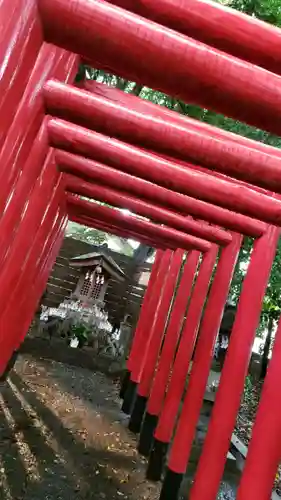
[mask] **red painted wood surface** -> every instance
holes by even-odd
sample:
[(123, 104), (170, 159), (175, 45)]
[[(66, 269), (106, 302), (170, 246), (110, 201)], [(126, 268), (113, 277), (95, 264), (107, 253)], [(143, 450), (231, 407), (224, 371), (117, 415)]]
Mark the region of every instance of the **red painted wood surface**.
[(16, 347), (18, 348), (24, 339), (34, 316), (34, 311), (37, 310), (39, 302), (46, 288), (48, 279), (57, 257), (63, 241), (68, 220), (65, 208), (60, 207), (58, 211), (56, 219), (48, 236), (45, 241), (44, 250), (41, 259), (37, 261), (38, 265), (35, 273), (33, 282), (30, 288), (30, 292), (27, 303), (24, 307), (26, 312), (25, 321), (22, 326), (19, 338), (19, 343)]
[(156, 2), (152, 0), (108, 0), (113, 4), (129, 10), (203, 42), (235, 56), (253, 63), (280, 75), (281, 58), (280, 53), (281, 34), (280, 29), (259, 20), (252, 16), (248, 16), (224, 5), (206, 0), (160, 0)]
[(61, 170), (90, 181), (97, 182), (117, 188), (121, 191), (132, 194), (166, 208), (169, 208), (179, 213), (193, 216), (230, 229), (239, 232), (255, 237), (261, 236), (266, 231), (266, 225), (262, 222), (207, 203), (175, 192), (121, 171), (112, 168), (104, 164), (92, 161), (86, 158), (59, 150), (56, 150), (56, 162)]
[(200, 329), (199, 338), (196, 348), (190, 377), (174, 440), (172, 444), (168, 464), (169, 469), (177, 473), (184, 474), (186, 470), (198, 419), (205, 391), (207, 381), (213, 356), (215, 342), (223, 313), (240, 248), (242, 239), (239, 235), (235, 235), (231, 244), (227, 247), (223, 249), (220, 257), (205, 311)]
[(57, 82), (51, 81), (44, 86), (44, 94), (49, 112), (57, 116), (107, 135), (150, 150), (189, 162), (188, 167), (192, 163), (195, 169), (200, 165), (207, 168), (270, 190), (277, 191), (281, 189), (281, 153), (279, 149), (262, 145), (252, 140), (243, 139), (236, 135), (229, 133), (225, 133), (219, 129), (181, 115), (156, 105), (149, 106), (146, 101), (94, 82), (86, 82), (85, 86), (90, 88), (93, 92), (86, 91)]
[[(59, 176), (53, 160), (47, 168), (49, 146), (44, 125), (40, 128), (45, 115), (42, 99), (40, 94), (43, 84), (49, 76), (55, 76), (71, 82), (77, 67), (77, 57), (57, 48), (43, 44), (33, 67), (19, 106), (14, 113), (14, 118), (0, 153), (1, 163), (0, 175), (1, 183), (1, 191), (0, 204), (2, 208), (1, 227), (1, 249), (0, 256), (2, 264), (0, 275), (1, 292), (3, 296), (0, 320), (5, 322), (7, 317), (7, 301), (14, 305), (18, 303), (18, 299), (13, 300), (12, 295), (22, 276), (26, 276), (26, 266), (30, 265), (30, 241), (34, 241), (44, 219), (44, 215)], [(14, 341), (18, 342), (15, 336)]]
[[(162, 106), (136, 96), (121, 91), (116, 88), (91, 80), (85, 80), (80, 83), (80, 87), (102, 99), (113, 101), (115, 105), (121, 104), (123, 108), (131, 110), (131, 117), (135, 113), (160, 119), (160, 125), (163, 120), (165, 121), (187, 129), (191, 132), (203, 134), (205, 136), (214, 137), (220, 140), (230, 141), (243, 146), (247, 148), (254, 149), (263, 153), (275, 155), (281, 157), (280, 149), (274, 147), (228, 131), (182, 114)], [(46, 102), (50, 101), (54, 99), (54, 108), (62, 111), (60, 106), (48, 90), (54, 86), (54, 80), (49, 80), (44, 87), (43, 92)], [(155, 140), (151, 144), (150, 148), (161, 148), (157, 151), (164, 151), (162, 148), (166, 146)], [(104, 129), (113, 133), (114, 129), (110, 124), (106, 124)], [(56, 81), (55, 88), (59, 89), (60, 83)], [(67, 90), (74, 87), (66, 85)], [(147, 136), (145, 140), (150, 140)], [(63, 111), (67, 114), (67, 110)], [(76, 112), (72, 117), (76, 116)], [(98, 117), (97, 122), (100, 122)], [(130, 141), (134, 140), (131, 137)]]
[(53, 146), (90, 157), (98, 161), (140, 177), (177, 192), (183, 193), (253, 217), (262, 220), (278, 224), (281, 220), (281, 202), (244, 186), (239, 185), (196, 171), (192, 168), (183, 167), (174, 162), (165, 159), (161, 157), (138, 148), (59, 119), (51, 119), (48, 126), (51, 140)]
[[(249, 363), (256, 332), (259, 322), (264, 296), (273, 263), (280, 234), (280, 228), (271, 226), (263, 237), (255, 241), (248, 270), (244, 280), (226, 357), (220, 379), (220, 383), (216, 394), (216, 398), (202, 452), (190, 494), (190, 500), (212, 500), (218, 492), (223, 473), (232, 434), (234, 429), (243, 391)], [(208, 463), (208, 477), (206, 481), (206, 467)]]
[(127, 362), (127, 368), (131, 373), (135, 365), (136, 360), (139, 356), (147, 337), (146, 332), (146, 324), (150, 314), (150, 307), (149, 305), (154, 296), (159, 293), (157, 278), (159, 272), (161, 260), (163, 259), (164, 252), (161, 250), (157, 250), (151, 272), (148, 284), (145, 293), (136, 329), (134, 333), (133, 341)]
[(169, 274), (172, 261), (175, 252), (168, 249), (163, 253), (156, 279), (154, 288), (154, 292), (149, 302), (148, 309), (148, 313), (144, 322), (141, 341), (138, 345), (139, 349), (135, 358), (131, 374), (131, 380), (136, 383), (139, 383), (140, 379), (146, 360), (148, 354), (148, 350), (154, 331), (155, 324), (158, 313), (159, 307), (161, 307), (162, 296), (166, 285), (167, 278)]
[[(5, 137), (4, 143), (0, 153), (0, 183), (1, 187), (0, 210), (2, 212), (6, 205), (8, 199), (13, 206), (13, 201), (9, 199), (13, 194), (21, 172), (25, 170), (25, 164), (29, 156), (30, 151), (45, 115), (45, 110), (43, 105), (41, 92), (44, 83), (49, 77), (63, 75), (66, 80), (73, 76), (73, 71), (77, 66), (77, 56), (69, 54), (62, 50), (44, 43), (39, 53), (23, 95), (19, 105), (14, 111), (13, 121)], [(72, 69), (70, 72), (69, 64)]]
[(0, 30), (1, 34), (0, 55), (0, 108), (1, 112), (0, 133), (0, 148), (2, 146), (9, 128), (13, 120), (21, 99), (37, 58), (38, 54), (43, 43), (43, 35), (40, 21), (38, 17), (37, 6), (36, 0), (2, 0), (0, 6)]
[(34, 190), (29, 198), (29, 202), (16, 234), (15, 238), (8, 250), (1, 262), (0, 273), (0, 290), (1, 310), (0, 319), (5, 314), (5, 310), (9, 303), (14, 303), (12, 300), (12, 295), (19, 278), (24, 271), (24, 267), (30, 259), (31, 244), (37, 233), (42, 223), (46, 209), (50, 201), (54, 187), (58, 181), (61, 174), (57, 171), (52, 150), (48, 154), (38, 181)]
[[(2, 312), (0, 322), (0, 344), (1, 348), (0, 369), (1, 374), (15, 349), (23, 339), (27, 331), (33, 316), (36, 305), (41, 296), (38, 289), (33, 290), (33, 287), (43, 271), (45, 283), (47, 279), (47, 272), (44, 271), (50, 271), (50, 264), (46, 270), (43, 267), (45, 253), (55, 228), (55, 232), (60, 231), (61, 237), (66, 224), (65, 209), (62, 205), (63, 186), (59, 178), (57, 183), (54, 187), (53, 192), (49, 199), (46, 209), (45, 217), (34, 239), (31, 243), (27, 232), (26, 239), (29, 240), (30, 249), (28, 256), (20, 273), (9, 298), (9, 302), (5, 310)], [(53, 263), (56, 255), (52, 253), (52, 261)], [(23, 290), (28, 290), (28, 293), (23, 293)], [(18, 306), (15, 311), (15, 302)], [(7, 331), (9, 331), (9, 335), (7, 337)]]
[[(1, 299), (0, 325), (1, 351), (1, 371), (19, 341), (19, 337), (25, 334), (27, 329), (27, 301), (26, 286), (31, 293), (31, 285), (28, 280), (36, 268), (36, 276), (40, 271), (39, 264), (42, 246), (44, 247), (58, 217), (58, 206), (53, 220), (49, 213), (49, 208), (55, 192), (60, 205), (64, 203), (63, 191), (61, 183), (59, 193), (56, 189), (57, 182), (61, 177), (54, 162), (44, 128), (45, 110), (41, 92), (44, 84), (49, 77), (61, 79), (66, 82), (72, 82), (76, 73), (79, 57), (62, 49), (43, 42), (42, 24), (39, 18), (36, 0), (16, 0), (12, 2), (2, 0), (0, 6), (1, 54), (0, 71), (1, 76), (0, 91), (1, 124), (0, 129), (0, 174), (1, 192), (0, 201), (1, 221), (0, 225), (1, 267), (0, 273)], [(33, 306), (41, 297), (33, 296)], [(32, 314), (30, 302), (29, 307), (29, 319)], [(66, 220), (64, 207), (64, 214), (62, 218)], [(16, 315), (10, 312), (17, 310)]]
[(174, 294), (182, 264), (184, 251), (178, 248), (174, 253), (171, 259), (170, 267), (162, 293), (161, 299), (155, 312), (149, 336), (149, 340), (146, 348), (146, 352), (141, 367), (137, 374), (135, 372), (133, 380), (139, 383), (137, 392), (139, 396), (148, 397), (160, 348), (162, 340), (166, 331), (166, 326), (170, 311), (170, 306), (172, 303)]
[(207, 295), (211, 278), (218, 253), (218, 247), (214, 246), (203, 258), (195, 284), (187, 314), (187, 316), (176, 357), (173, 365), (171, 379), (167, 391), (163, 406), (155, 433), (155, 438), (159, 441), (168, 444), (172, 438), (174, 428), (178, 412), (185, 386), (186, 379), (197, 335), (203, 308)]
[(68, 194), (67, 198), (71, 205), (76, 208), (76, 214), (80, 213), (92, 216), (110, 224), (115, 223), (122, 226), (124, 229), (135, 230), (143, 232), (151, 237), (156, 236), (160, 236), (167, 241), (186, 249), (194, 248), (204, 252), (209, 250), (211, 244), (201, 239), (187, 235), (184, 233), (165, 226), (160, 226), (139, 218), (125, 214), (118, 210), (80, 199), (73, 195)]
[(22, 220), (22, 215), (25, 209), (26, 200), (30, 198), (38, 180), (45, 160), (48, 149), (48, 137), (46, 124), (46, 120), (44, 120), (30, 150), (30, 154), (24, 166), (25, 175), (18, 175), (18, 181), (16, 187), (7, 203), (0, 219), (0, 240), (2, 244), (0, 246), (0, 262), (2, 264), (8, 250), (12, 247)]
[(174, 358), (185, 315), (191, 294), (196, 271), (199, 263), (200, 253), (196, 251), (192, 251), (187, 256), (185, 265), (171, 313), (168, 325), (165, 334), (163, 347), (158, 362), (154, 379), (151, 382), (151, 389), (147, 406), (147, 412), (151, 415), (159, 415), (161, 410), (164, 399), (170, 372)]
[[(79, 57), (64, 50), (72, 50), (91, 60), (96, 67), (108, 70), (208, 108), (224, 113), (280, 135), (280, 77), (153, 23), (97, 0), (37, 0), (2, 0), (0, 7), (0, 25), (2, 40), (0, 50), (0, 107), (1, 113), (0, 136), (1, 234), (0, 257), (0, 374), (14, 350), (23, 340), (62, 240), (66, 221), (66, 200), (73, 219), (132, 237), (140, 237), (145, 243), (174, 248), (179, 245), (208, 252), (208, 243), (180, 232), (141, 221), (128, 221), (107, 210), (64, 195), (64, 185), (48, 144), (44, 126), (45, 110), (43, 106), (42, 87), (49, 77), (73, 82)], [(125, 180), (131, 183), (130, 207), (136, 209), (141, 203), (131, 196), (140, 194), (141, 186), (146, 186), (145, 195), (152, 203), (142, 202), (142, 214), (164, 218), (172, 224), (183, 224), (183, 218), (160, 207), (166, 203), (179, 210), (182, 200), (184, 208), (181, 213), (191, 213), (228, 227), (234, 224), (261, 234), (265, 225), (230, 213), (228, 225), (225, 210), (209, 205), (206, 201), (276, 224), (281, 222), (280, 202), (240, 184), (213, 177), (205, 171), (195, 171), (194, 166), (170, 161), (169, 156), (200, 163), (200, 167), (214, 169), (280, 192), (280, 153), (212, 129), (207, 133), (205, 126), (190, 122), (187, 142), (187, 122), (181, 127), (179, 118), (165, 121), (166, 113), (157, 123), (155, 114), (146, 123), (142, 112), (133, 112), (129, 126), (128, 110), (102, 102), (108, 117), (115, 121), (115, 138), (122, 132), (122, 140), (153, 149), (169, 158), (163, 158), (106, 137), (66, 124), (64, 136), (62, 122), (51, 120), (49, 129), (57, 146), (88, 155), (110, 166), (90, 165), (85, 159), (78, 175), (92, 168), (90, 179), (103, 167), (111, 182)], [(191, 500), (213, 500), (218, 488), (239, 403), (252, 342), (263, 295), (279, 233), (279, 229), (271, 228), (256, 243), (241, 299), (209, 430), (191, 494)], [(194, 31), (184, 31), (203, 40), (280, 72), (280, 31), (264, 26), (257, 32), (258, 23), (230, 13), (203, 0), (190, 0), (189, 4), (173, 5), (164, 0), (157, 4), (143, 0), (153, 18), (183, 31), (188, 21)], [(258, 476), (255, 485), (260, 496), (269, 494), (278, 460), (277, 439), (280, 433), (276, 422), (272, 421), (266, 405), (277, 406), (273, 416), (278, 416), (278, 399), (273, 400), (278, 373), (274, 359), (263, 397), (239, 495), (248, 499), (254, 473)], [(215, 332), (201, 334), (187, 395), (168, 466), (176, 471), (184, 472), (194, 424)], [(146, 325), (157, 307), (155, 334), (147, 341), (146, 356), (138, 356), (138, 368), (143, 376), (138, 393), (147, 395), (157, 359), (169, 302), (169, 294), (153, 294)], [(168, 266), (172, 251), (167, 249), (163, 280), (171, 292), (175, 269)], [(220, 320), (218, 301), (224, 292), (218, 289), (216, 299), (212, 304), (218, 316), (208, 316), (215, 326)], [(102, 195), (118, 201), (112, 184), (110, 189), (102, 187)], [(78, 100), (68, 105), (66, 118), (77, 112)], [(41, 25), (48, 40), (58, 42), (58, 48), (43, 42)], [(262, 460), (254, 462), (253, 457), (261, 451), (267, 459), (267, 467)], [(143, 135), (137, 138), (137, 119), (147, 126), (138, 129)], [(121, 167), (144, 180), (116, 171)], [(43, 25), (38, 21), (37, 2), (43, 17)], [(196, 5), (205, 5), (204, 16), (196, 10)], [(226, 237), (224, 232), (210, 227), (212, 233)], [(230, 279), (231, 267), (224, 271), (224, 280)], [(233, 251), (233, 241), (222, 253)], [(224, 16), (225, 22), (214, 17), (217, 12)], [(99, 127), (103, 126), (105, 115), (100, 114)], [(173, 263), (184, 250), (176, 250)], [(110, 129), (98, 130), (111, 137)], [(79, 104), (85, 95), (78, 92)], [(219, 283), (225, 292), (226, 280)], [(89, 126), (91, 117), (83, 115)], [(234, 251), (228, 261), (235, 262)], [(188, 418), (182, 428), (184, 415)], [(159, 149), (161, 141), (166, 149)], [(202, 198), (203, 202), (190, 197)]]
[(44, 25), (45, 35), (50, 42), (55, 43), (64, 48), (80, 54), (94, 66), (122, 76), (132, 81), (138, 82), (183, 100), (226, 115), (280, 135), (281, 124), (280, 101), (280, 77), (261, 68), (233, 57), (176, 32), (100, 0), (92, 0), (88, 2), (81, 0), (37, 0)]
[[(245, 186), (247, 182), (238, 179), (239, 176), (255, 175), (255, 170), (248, 171), (248, 165), (244, 165), (245, 172), (240, 171), (240, 165), (244, 160), (243, 156), (248, 157), (248, 163), (253, 166), (250, 156), (252, 152), (258, 162), (262, 152), (265, 168), (268, 161), (268, 156), (273, 157), (277, 167), (281, 157), (280, 149), (221, 129), (158, 105), (130, 94), (125, 93), (115, 88), (93, 81), (85, 80), (79, 85), (103, 100), (99, 102), (99, 111), (94, 112), (98, 119), (92, 119), (95, 124), (95, 129), (108, 135), (123, 139), (127, 142), (145, 147), (162, 155), (169, 160), (177, 159), (184, 167), (189, 158), (185, 143), (185, 135), (193, 137), (203, 137), (198, 147), (203, 149), (206, 154), (196, 156), (194, 160), (201, 159), (202, 164), (206, 161), (206, 166), (201, 167), (197, 162), (191, 166), (195, 169), (210, 174), (222, 179)], [(106, 109), (101, 105), (105, 98), (108, 109), (108, 99), (110, 108), (120, 105), (123, 112), (123, 119), (120, 124), (116, 125), (114, 119), (114, 113), (110, 113), (110, 121), (104, 118), (100, 120), (99, 113)], [(138, 122), (134, 121), (130, 134), (126, 132), (126, 126), (124, 126), (124, 117), (126, 121), (126, 110), (129, 111), (130, 124), (136, 115)], [(157, 126), (146, 133), (146, 120), (157, 122)], [(217, 156), (216, 163), (212, 162), (212, 149), (214, 154), (218, 146), (221, 145), (221, 154)], [(271, 194), (268, 190), (260, 188), (256, 184), (251, 187), (262, 194)], [(179, 145), (177, 141), (177, 135), (184, 130), (185, 132)], [(174, 138), (170, 131), (175, 124), (177, 131)], [(77, 115), (71, 113), (71, 121), (78, 122)], [(231, 171), (231, 177), (217, 170)], [(228, 144), (226, 153), (224, 147)], [(228, 157), (225, 165), (225, 155)], [(232, 163), (232, 169), (227, 163)], [(47, 81), (46, 92), (49, 84)], [(259, 179), (255, 180), (259, 185)], [(64, 86), (69, 90), (69, 86)], [(170, 140), (172, 135), (173, 141)]]
[(84, 181), (76, 177), (69, 175), (65, 175), (66, 188), (69, 192), (90, 198), (94, 200), (104, 202), (112, 206), (127, 209), (138, 215), (148, 218), (155, 222), (160, 223), (184, 232), (188, 234), (214, 242), (223, 245), (230, 243), (232, 239), (231, 234), (219, 229), (210, 227), (206, 224), (194, 221), (191, 219), (175, 213), (166, 209), (132, 196), (125, 194), (120, 191), (101, 185), (100, 182), (95, 184)]

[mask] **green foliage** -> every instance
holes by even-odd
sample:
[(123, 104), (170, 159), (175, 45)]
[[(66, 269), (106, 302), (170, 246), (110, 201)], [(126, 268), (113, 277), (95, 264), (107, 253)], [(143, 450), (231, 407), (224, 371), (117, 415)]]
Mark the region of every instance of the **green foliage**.
[(101, 245), (107, 242), (108, 238), (108, 234), (104, 232), (95, 229), (89, 228), (73, 222), (69, 222), (67, 227), (66, 234), (69, 237), (88, 243), (95, 245)]
[(281, 26), (281, 15), (280, 0), (230, 0), (229, 5), (233, 8), (240, 11), (264, 21), (277, 26)]
[(252, 400), (253, 385), (251, 377), (248, 375), (245, 380), (244, 390), (243, 397), (243, 401), (248, 404), (250, 404)]
[(72, 336), (77, 338), (79, 342), (79, 345), (82, 346), (86, 343), (91, 333), (91, 329), (86, 325), (82, 323), (81, 324), (77, 324), (72, 326), (71, 331)]

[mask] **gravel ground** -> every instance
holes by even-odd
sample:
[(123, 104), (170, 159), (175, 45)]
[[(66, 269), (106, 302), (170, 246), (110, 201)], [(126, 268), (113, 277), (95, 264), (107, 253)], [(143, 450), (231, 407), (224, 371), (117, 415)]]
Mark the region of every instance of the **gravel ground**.
[(135, 438), (127, 431), (125, 417), (121, 414), (117, 387), (103, 375), (78, 368), (73, 368), (57, 362), (38, 360), (26, 356), (20, 357), (10, 378), (0, 389), (0, 500), (62, 500), (143, 499), (156, 500), (159, 496), (159, 486), (148, 483), (145, 479), (145, 462), (137, 455)]

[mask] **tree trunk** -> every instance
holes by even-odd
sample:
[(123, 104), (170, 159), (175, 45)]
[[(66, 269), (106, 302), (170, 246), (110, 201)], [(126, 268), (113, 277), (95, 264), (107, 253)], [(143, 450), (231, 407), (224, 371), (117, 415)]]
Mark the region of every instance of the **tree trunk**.
[(75, 83), (78, 83), (85, 80), (86, 78), (86, 66), (84, 64), (80, 64), (79, 67), (78, 72), (75, 78)]
[(133, 258), (135, 266), (139, 266), (143, 264), (144, 264), (147, 259), (153, 252), (154, 251), (153, 248), (142, 244), (135, 250)]
[(268, 327), (267, 334), (264, 347), (261, 363), (261, 367), (260, 380), (262, 380), (265, 378), (269, 361), (269, 358), (268, 358), (270, 350), (271, 342), (273, 331), (274, 321), (272, 317), (269, 317), (268, 322)]

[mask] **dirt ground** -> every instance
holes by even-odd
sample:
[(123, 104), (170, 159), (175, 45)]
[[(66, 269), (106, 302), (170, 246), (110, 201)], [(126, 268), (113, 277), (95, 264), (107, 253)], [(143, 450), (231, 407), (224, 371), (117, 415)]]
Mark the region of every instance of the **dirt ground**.
[(9, 380), (0, 386), (0, 500), (83, 500), (108, 499), (112, 500), (141, 499), (157, 500), (159, 493), (159, 486), (148, 483), (145, 479), (145, 462), (137, 455), (135, 438), (127, 431), (126, 419), (120, 411), (120, 401), (118, 397), (118, 388), (104, 376), (100, 374), (50, 361), (37, 361), (26, 355), (20, 357)]
[[(235, 431), (237, 435), (246, 446), (248, 446), (251, 438), (253, 426), (255, 419), (261, 395), (262, 387), (262, 383), (258, 381), (259, 382), (254, 382), (250, 389), (244, 391), (244, 397), (241, 404), (239, 413), (237, 418), (236, 427)], [(281, 497), (281, 463), (276, 474), (274, 486), (276, 493)]]

